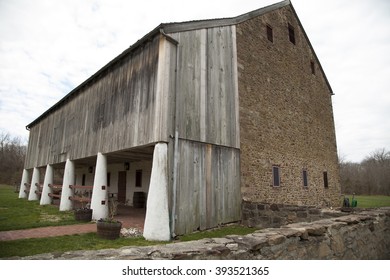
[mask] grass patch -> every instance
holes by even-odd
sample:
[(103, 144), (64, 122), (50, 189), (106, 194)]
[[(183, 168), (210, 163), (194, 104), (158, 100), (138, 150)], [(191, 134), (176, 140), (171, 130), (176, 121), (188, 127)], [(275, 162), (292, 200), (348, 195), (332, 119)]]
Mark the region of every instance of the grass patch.
[[(94, 250), (112, 248), (118, 248), (126, 246), (149, 246), (159, 244), (165, 244), (168, 242), (156, 242), (146, 241), (143, 237), (121, 238), (114, 240), (106, 240), (98, 237), (96, 233), (86, 233), (88, 234), (71, 235), (56, 237), (27, 239), (7, 241), (0, 241), (0, 258), (5, 259), (9, 259), (13, 257), (21, 257), (46, 253), (62, 253), (67, 251), (84, 250)], [(47, 226), (63, 225), (81, 223), (74, 219), (73, 211), (59, 211), (57, 206), (49, 205), (40, 206), (38, 201), (29, 201), (25, 199), (19, 199), (12, 186), (0, 185), (0, 231), (33, 228)], [(223, 237), (227, 235), (244, 235), (254, 232), (256, 229), (235, 225), (206, 231), (193, 233), (179, 237), (177, 241), (184, 241), (197, 240), (205, 238), (212, 238)]]
[[(355, 195), (354, 199), (357, 200), (357, 207), (360, 208), (369, 208), (386, 207), (390, 207), (390, 196), (378, 195)], [(352, 195), (348, 195), (345, 197), (348, 197), (351, 203), (352, 199)]]
[(165, 244), (162, 242), (156, 242), (146, 241), (143, 237), (121, 238), (114, 240), (108, 240), (98, 237), (96, 233), (86, 233), (88, 234), (70, 235), (57, 237), (41, 238), (28, 239), (8, 241), (0, 241), (0, 258), (7, 259), (17, 256), (20, 257), (46, 253), (62, 253), (67, 251), (86, 250), (96, 250), (110, 248), (118, 248), (126, 246), (149, 246), (159, 244)]
[(74, 217), (73, 211), (59, 211), (58, 206), (52, 205), (39, 205), (39, 201), (29, 201), (26, 199), (19, 199), (18, 196), (13, 187), (6, 185), (0, 185), (0, 231), (14, 230), (50, 226), (76, 224), (81, 222), (75, 220)]
[[(118, 248), (126, 246), (149, 246), (170, 243), (168, 242), (158, 242), (148, 241), (141, 237), (121, 238), (114, 240), (108, 240), (98, 237), (96, 233), (86, 233), (88, 234), (71, 235), (43, 238), (36, 238), (7, 241), (0, 241), (0, 258), (5, 259), (9, 259), (15, 257), (21, 257), (46, 253), (61, 253), (69, 251), (84, 250), (95, 250), (111, 248)], [(232, 226), (228, 226), (201, 232), (197, 232), (179, 237), (177, 240), (181, 242), (198, 240), (206, 238), (214, 238), (223, 237), (227, 235), (243, 235), (251, 233), (258, 229), (256, 229), (236, 225)]]
[(179, 241), (191, 241), (198, 240), (206, 238), (219, 238), (224, 237), (228, 235), (244, 235), (252, 233), (258, 229), (254, 228), (250, 228), (238, 225), (233, 225), (229, 226), (223, 227), (217, 229), (213, 229), (205, 231), (196, 232), (178, 237)]

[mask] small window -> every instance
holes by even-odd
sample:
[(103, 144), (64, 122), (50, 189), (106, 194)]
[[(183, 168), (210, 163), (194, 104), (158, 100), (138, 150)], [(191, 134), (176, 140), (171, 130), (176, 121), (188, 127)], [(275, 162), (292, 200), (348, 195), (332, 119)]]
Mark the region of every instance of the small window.
[(85, 186), (86, 180), (86, 174), (83, 174), (82, 177), (82, 186)]
[(312, 74), (315, 75), (315, 65), (314, 61), (312, 61), (310, 62), (311, 70)]
[(142, 187), (142, 170), (136, 170), (135, 186), (136, 187)]
[(323, 172), (323, 178), (324, 184), (324, 188), (328, 188), (329, 187), (328, 182), (328, 173), (327, 172)]
[(290, 24), (288, 24), (289, 39), (292, 44), (293, 42), (294, 46), (296, 42), (295, 39), (295, 34), (294, 27)]
[(272, 167), (273, 179), (273, 186), (276, 187), (280, 187), (280, 167), (276, 166), (274, 166)]
[(304, 187), (308, 187), (308, 181), (307, 170), (303, 170), (302, 173), (303, 181), (303, 185)]
[(273, 30), (271, 26), (270, 25), (266, 25), (267, 39), (271, 42), (273, 42)]

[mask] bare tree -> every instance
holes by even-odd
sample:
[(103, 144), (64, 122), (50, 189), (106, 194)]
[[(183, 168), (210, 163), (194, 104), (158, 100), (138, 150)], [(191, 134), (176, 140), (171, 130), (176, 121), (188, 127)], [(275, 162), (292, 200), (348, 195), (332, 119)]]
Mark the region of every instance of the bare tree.
[(20, 179), (21, 174), (24, 164), (26, 153), (26, 147), (21, 141), (20, 137), (11, 137), (9, 133), (0, 130), (0, 183), (7, 184), (13, 184), (17, 183)]
[(383, 149), (378, 149), (373, 152), (367, 157), (362, 161), (362, 164), (365, 168), (366, 174), (366, 182), (369, 189), (369, 194), (383, 194), (390, 195), (390, 152)]
[(383, 148), (376, 150), (368, 155), (361, 163), (343, 162), (345, 161), (340, 161), (340, 171), (342, 190), (343, 193), (371, 194), (390, 195), (390, 152)]
[(9, 138), (10, 138), (9, 133), (8, 133), (1, 131), (0, 134), (0, 149), (1, 149), (0, 151), (3, 155), (4, 151), (4, 149), (7, 142), (8, 144)]

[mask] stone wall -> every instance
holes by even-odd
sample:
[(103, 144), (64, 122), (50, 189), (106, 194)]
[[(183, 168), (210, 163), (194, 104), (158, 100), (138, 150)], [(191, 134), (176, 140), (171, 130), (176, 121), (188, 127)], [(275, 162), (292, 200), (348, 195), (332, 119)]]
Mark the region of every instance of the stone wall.
[(248, 260), (265, 259), (269, 260), (284, 259), (290, 260), (339, 259), (349, 260), (358, 259), (364, 260), (369, 259), (390, 259), (390, 208), (382, 208), (333, 218), (320, 220), (309, 223), (294, 223), (278, 228), (271, 228), (260, 230), (248, 235), (242, 236), (233, 235), (222, 238), (214, 238), (188, 242), (172, 243), (165, 245), (142, 247), (125, 247), (118, 249), (108, 249), (92, 251), (80, 251), (52, 254), (44, 254), (18, 259), (60, 259), (64, 260), (91, 259), (114, 259), (118, 260), (163, 259), (173, 260), (182, 259), (199, 259), (203, 260), (214, 259), (233, 259)]
[(287, 205), (279, 204), (261, 203), (246, 201), (242, 201), (242, 224), (251, 227), (263, 228), (274, 227), (278, 227), (292, 223), (301, 222), (310, 222), (323, 219), (342, 216), (348, 214), (343, 212), (337, 211), (327, 208), (320, 208), (312, 206), (305, 206)]
[[(314, 52), (291, 6), (287, 6), (236, 25), (237, 27), (238, 84), (239, 88), (241, 163), (241, 187), (243, 200), (282, 204), (329, 206), (339, 206), (340, 196), (339, 171), (331, 95), (331, 90)], [(272, 166), (280, 167), (280, 187), (273, 187)], [(290, 42), (288, 28), (289, 24), (294, 28), (295, 44)], [(267, 26), (272, 27), (273, 41), (267, 40)], [(303, 169), (307, 172), (308, 186), (304, 188), (303, 179)], [(327, 172), (329, 187), (324, 187), (323, 172)], [(311, 67), (313, 63), (314, 74)]]

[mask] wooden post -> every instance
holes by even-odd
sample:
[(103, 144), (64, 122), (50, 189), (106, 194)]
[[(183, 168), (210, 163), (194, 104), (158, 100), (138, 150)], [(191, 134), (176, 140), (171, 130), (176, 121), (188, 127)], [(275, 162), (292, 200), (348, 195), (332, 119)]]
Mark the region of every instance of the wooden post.
[(67, 211), (72, 210), (73, 206), (73, 201), (69, 200), (69, 196), (73, 196), (73, 191), (70, 187), (70, 185), (74, 185), (75, 183), (75, 166), (73, 161), (68, 159), (67, 160), (65, 166), (63, 181), (63, 185), (62, 189), (60, 205), (59, 210), (62, 211)]
[(108, 202), (107, 179), (107, 159), (105, 155), (98, 153), (95, 173), (91, 203), (91, 209), (93, 210), (92, 219), (96, 220), (108, 218), (109, 211), (108, 208)]
[(40, 178), (39, 168), (35, 167), (33, 170), (33, 173), (31, 182), (30, 191), (28, 196), (28, 200), (38, 200), (38, 194), (35, 192), (39, 190), (39, 189), (36, 184), (39, 184)]
[(40, 205), (52, 204), (52, 199), (49, 195), (49, 193), (52, 193), (52, 189), (49, 186), (49, 184), (53, 184), (53, 169), (52, 165), (48, 164), (46, 168), (45, 176), (43, 186), (42, 194), (40, 202)]
[(26, 184), (28, 184), (29, 176), (29, 170), (25, 169), (23, 171), (22, 178), (19, 191), (19, 198), (27, 198), (27, 193), (25, 192), (26, 188)]
[(156, 143), (154, 150), (152, 168), (147, 203), (147, 208), (143, 235), (146, 240), (169, 241), (171, 236), (170, 231), (169, 217), (168, 200), (168, 160), (167, 156), (168, 152), (168, 148), (166, 143)]

